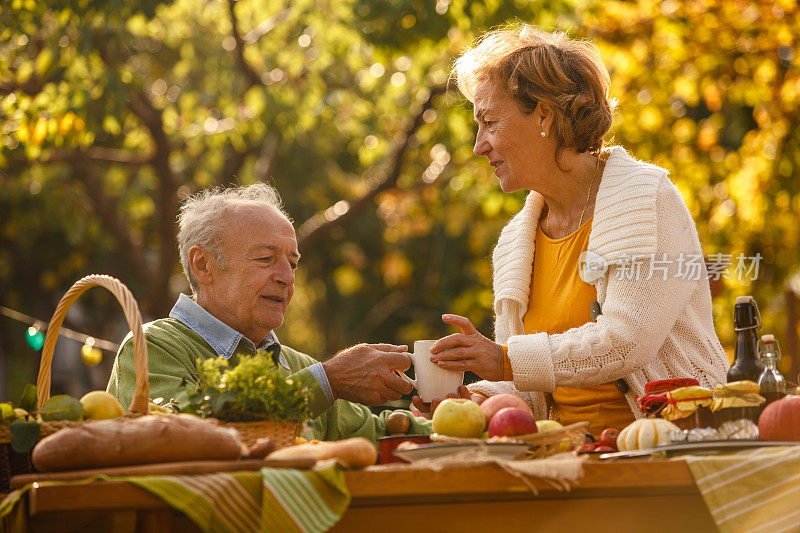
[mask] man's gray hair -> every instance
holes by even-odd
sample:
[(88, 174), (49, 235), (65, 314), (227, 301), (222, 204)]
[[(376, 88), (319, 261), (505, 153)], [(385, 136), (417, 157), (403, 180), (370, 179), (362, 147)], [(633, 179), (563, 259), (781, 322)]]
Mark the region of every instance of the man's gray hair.
[(232, 208), (245, 204), (260, 204), (274, 209), (291, 222), (289, 215), (284, 211), (282, 200), (277, 190), (268, 184), (260, 182), (249, 186), (217, 187), (202, 190), (186, 198), (181, 207), (178, 217), (178, 233), (177, 238), (180, 261), (193, 293), (197, 294), (199, 290), (198, 282), (192, 273), (189, 261), (189, 250), (195, 246), (199, 246), (210, 252), (225, 269), (225, 259), (221, 242), (221, 235), (226, 223), (225, 218)]

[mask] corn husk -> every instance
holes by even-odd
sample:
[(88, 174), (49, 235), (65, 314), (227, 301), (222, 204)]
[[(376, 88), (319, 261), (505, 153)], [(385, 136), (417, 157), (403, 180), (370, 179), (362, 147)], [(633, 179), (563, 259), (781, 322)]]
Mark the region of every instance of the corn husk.
[(704, 406), (708, 407), (712, 402), (713, 391), (709, 389), (699, 386), (689, 386), (674, 389), (666, 393), (667, 405), (660, 414), (664, 419), (672, 421), (682, 419), (693, 415), (700, 406)]
[(759, 394), (760, 388), (756, 382), (746, 380), (729, 383), (715, 387), (714, 392), (714, 398), (711, 407), (712, 412), (716, 412), (723, 409), (738, 407), (746, 408), (749, 407), (756, 407), (762, 404), (767, 400)]

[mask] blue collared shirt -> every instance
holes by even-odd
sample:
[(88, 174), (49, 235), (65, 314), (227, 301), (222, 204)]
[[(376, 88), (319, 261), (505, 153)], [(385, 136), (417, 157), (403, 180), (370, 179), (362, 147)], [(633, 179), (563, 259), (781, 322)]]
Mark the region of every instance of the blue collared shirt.
[[(280, 352), (281, 345), (274, 331), (270, 331), (266, 337), (257, 346), (249, 339), (214, 316), (203, 308), (187, 295), (181, 293), (169, 316), (178, 320), (200, 335), (214, 350), (221, 357), (225, 359), (231, 358), (240, 342), (243, 342), (254, 351), (276, 346), (278, 355), (278, 363), (289, 371), (289, 367), (284, 357)], [(329, 401), (333, 403), (334, 399), (326, 373), (322, 364), (318, 362), (307, 368), (314, 375)]]

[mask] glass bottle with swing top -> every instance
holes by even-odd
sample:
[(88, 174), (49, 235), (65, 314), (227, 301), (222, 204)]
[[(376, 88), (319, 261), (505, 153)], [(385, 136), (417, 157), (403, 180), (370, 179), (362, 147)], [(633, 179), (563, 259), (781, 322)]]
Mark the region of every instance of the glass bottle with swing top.
[(764, 369), (758, 358), (758, 338), (756, 332), (761, 326), (758, 308), (752, 296), (740, 296), (736, 298), (734, 317), (734, 328), (737, 334), (734, 361), (727, 374), (727, 383), (745, 380), (757, 382)]
[(760, 388), (760, 393), (766, 400), (767, 404), (783, 397), (786, 393), (786, 383), (784, 377), (778, 369), (777, 364), (780, 360), (780, 349), (773, 335), (762, 335), (760, 342), (760, 347), (759, 354), (761, 361), (765, 367), (758, 379), (758, 384)]

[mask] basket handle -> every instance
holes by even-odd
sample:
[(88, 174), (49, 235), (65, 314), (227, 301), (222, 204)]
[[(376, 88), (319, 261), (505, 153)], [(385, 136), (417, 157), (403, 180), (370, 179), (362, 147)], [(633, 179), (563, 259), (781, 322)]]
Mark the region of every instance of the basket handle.
[(147, 346), (142, 326), (142, 318), (137, 304), (130, 290), (119, 279), (106, 275), (88, 275), (75, 282), (60, 301), (49, 324), (44, 342), (37, 383), (38, 406), (40, 410), (50, 396), (51, 374), (51, 364), (59, 330), (70, 306), (88, 289), (97, 286), (104, 287), (114, 295), (122, 307), (127, 322), (133, 334), (136, 386), (129, 410), (130, 414), (148, 414), (149, 392), (147, 353)]

